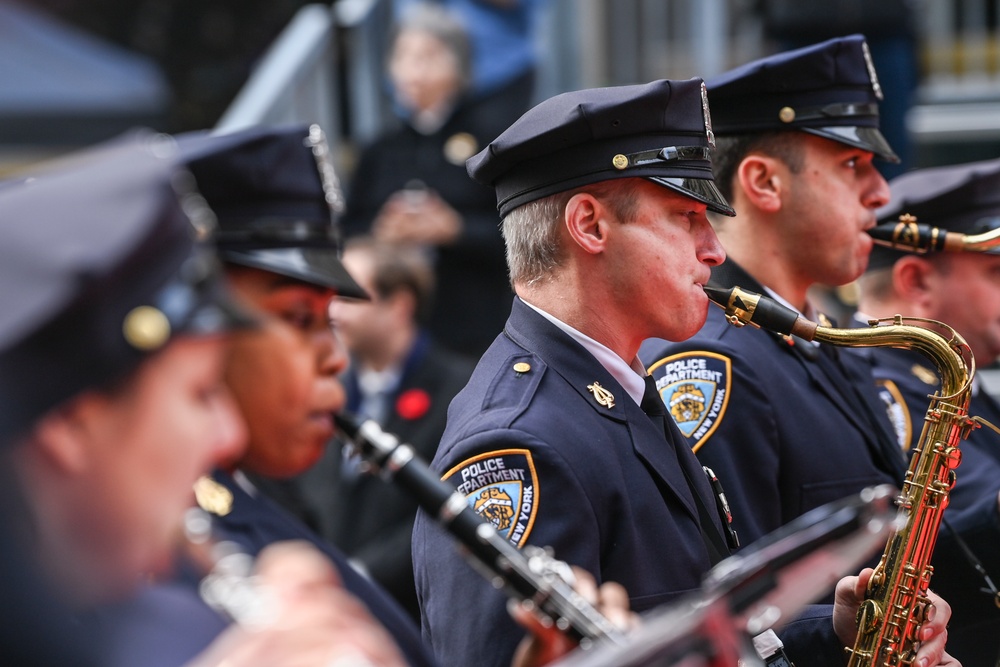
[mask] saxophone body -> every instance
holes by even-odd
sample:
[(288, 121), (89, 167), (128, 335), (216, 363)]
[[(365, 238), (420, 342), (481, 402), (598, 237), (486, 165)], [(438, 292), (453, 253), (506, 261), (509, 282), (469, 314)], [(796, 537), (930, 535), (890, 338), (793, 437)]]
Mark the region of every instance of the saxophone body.
[[(858, 633), (854, 648), (848, 647), (850, 667), (888, 667), (912, 665), (919, 643), (917, 633), (929, 606), (927, 593), (933, 569), (930, 564), (940, 525), (962, 456), (958, 444), (979, 424), (967, 415), (975, 366), (969, 347), (957, 332), (939, 322), (896, 316), (889, 320), (871, 320), (867, 329), (842, 329), (819, 326), (772, 300), (736, 287), (730, 290), (705, 287), (711, 299), (726, 310), (727, 319), (736, 326), (750, 324), (782, 334), (847, 347), (891, 347), (919, 351), (934, 363), (941, 381), (940, 390), (931, 396), (921, 435), (912, 457), (896, 503), (904, 520), (890, 538), (872, 576), (858, 614)], [(948, 336), (926, 327), (927, 323), (944, 329)]]

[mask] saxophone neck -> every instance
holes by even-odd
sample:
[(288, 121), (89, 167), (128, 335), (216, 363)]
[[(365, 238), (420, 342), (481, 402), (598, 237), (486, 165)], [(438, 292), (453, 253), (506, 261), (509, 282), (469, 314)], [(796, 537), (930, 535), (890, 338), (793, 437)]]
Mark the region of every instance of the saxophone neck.
[(783, 335), (794, 335), (807, 340), (847, 347), (890, 347), (915, 350), (928, 358), (936, 367), (941, 383), (941, 396), (946, 398), (970, 392), (975, 369), (975, 362), (968, 344), (955, 330), (943, 323), (933, 320), (896, 316), (892, 318), (871, 320), (868, 327), (846, 329), (822, 326), (803, 317), (793, 310), (766, 296), (738, 287), (728, 289), (706, 286), (705, 290), (711, 300), (725, 310), (727, 320), (735, 326), (750, 325)]

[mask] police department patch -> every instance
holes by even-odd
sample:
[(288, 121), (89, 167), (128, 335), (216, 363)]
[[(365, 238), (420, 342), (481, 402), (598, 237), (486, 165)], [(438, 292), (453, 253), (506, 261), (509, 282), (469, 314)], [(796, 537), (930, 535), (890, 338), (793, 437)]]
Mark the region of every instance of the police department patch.
[(670, 415), (695, 452), (714, 432), (724, 415), (728, 404), (729, 393), (728, 389), (731, 378), (731, 362), (728, 357), (710, 352), (699, 351), (679, 353), (659, 360), (647, 369), (655, 379), (657, 388)]
[(876, 382), (879, 397), (882, 401), (897, 438), (900, 448), (905, 452), (909, 451), (912, 439), (912, 426), (910, 414), (900, 391), (893, 381), (879, 378)]
[(457, 484), (457, 491), (465, 496), (470, 506), (482, 517), (492, 523), (499, 533), (518, 548), (524, 544), (533, 526), (538, 505), (538, 488), (537, 477), (530, 451), (521, 449), (512, 449), (486, 453), (465, 460), (447, 472), (442, 479)]

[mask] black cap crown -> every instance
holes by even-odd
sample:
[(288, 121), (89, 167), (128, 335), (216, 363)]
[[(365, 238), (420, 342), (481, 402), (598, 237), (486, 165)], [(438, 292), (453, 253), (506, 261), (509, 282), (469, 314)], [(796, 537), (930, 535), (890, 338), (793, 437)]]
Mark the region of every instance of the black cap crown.
[(756, 60), (706, 81), (712, 106), (715, 129), (718, 136), (795, 129), (866, 150), (888, 161), (900, 161), (879, 130), (879, 102), (883, 96), (865, 38), (860, 35), (850, 35)]
[(45, 412), (87, 388), (102, 387), (126, 375), (149, 354), (161, 349), (177, 334), (214, 334), (251, 321), (228, 300), (212, 250), (196, 245), (195, 238), (209, 231), (214, 220), (190, 186), (191, 175), (178, 170), (172, 158), (176, 146), (169, 137), (142, 131), (47, 166), (0, 188), (0, 405), (0, 442), (24, 430)]
[[(1000, 227), (1000, 159), (917, 170), (900, 175), (890, 182), (890, 202), (876, 212), (880, 223), (896, 222), (901, 214), (909, 214), (917, 218), (917, 222), (948, 231), (971, 235), (984, 233)], [(868, 268), (873, 269), (889, 266), (906, 252), (880, 246), (874, 246)]]
[(365, 299), (369, 296), (353, 279), (340, 262), (340, 232), (335, 215), (343, 208), (343, 196), (330, 159), (325, 137), (317, 125), (286, 127), (257, 127), (228, 134), (214, 135), (204, 132), (179, 135), (180, 160), (194, 175), (198, 186), (218, 220), (216, 242), (220, 257), (226, 261), (261, 269), (337, 290), (338, 295)]
[(661, 80), (642, 85), (589, 89), (556, 95), (528, 111), (482, 151), (467, 161), (468, 172), (475, 181), (495, 187), (501, 217), (524, 203), (592, 183), (621, 178), (643, 177), (704, 203), (713, 211), (733, 216), (732, 209), (715, 186), (711, 172), (710, 151), (715, 146), (707, 99), (700, 78), (683, 81)]

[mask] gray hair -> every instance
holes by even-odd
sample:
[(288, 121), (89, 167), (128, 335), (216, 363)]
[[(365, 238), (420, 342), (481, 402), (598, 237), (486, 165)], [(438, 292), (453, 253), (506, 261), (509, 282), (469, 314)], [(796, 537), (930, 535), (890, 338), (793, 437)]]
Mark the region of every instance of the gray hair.
[(631, 179), (616, 179), (596, 183), (559, 193), (521, 205), (508, 213), (502, 224), (502, 232), (506, 247), (506, 257), (512, 286), (519, 284), (531, 285), (540, 282), (552, 275), (565, 261), (567, 253), (560, 240), (559, 232), (568, 201), (577, 193), (586, 192), (605, 201), (620, 223), (626, 223), (634, 216), (637, 202)]
[(472, 47), (466, 26), (457, 16), (437, 3), (419, 2), (409, 6), (398, 19), (390, 40), (390, 51), (395, 48), (396, 39), (403, 32), (415, 31), (429, 34), (438, 40), (451, 52), (457, 63), (463, 90), (470, 85), (472, 78)]

